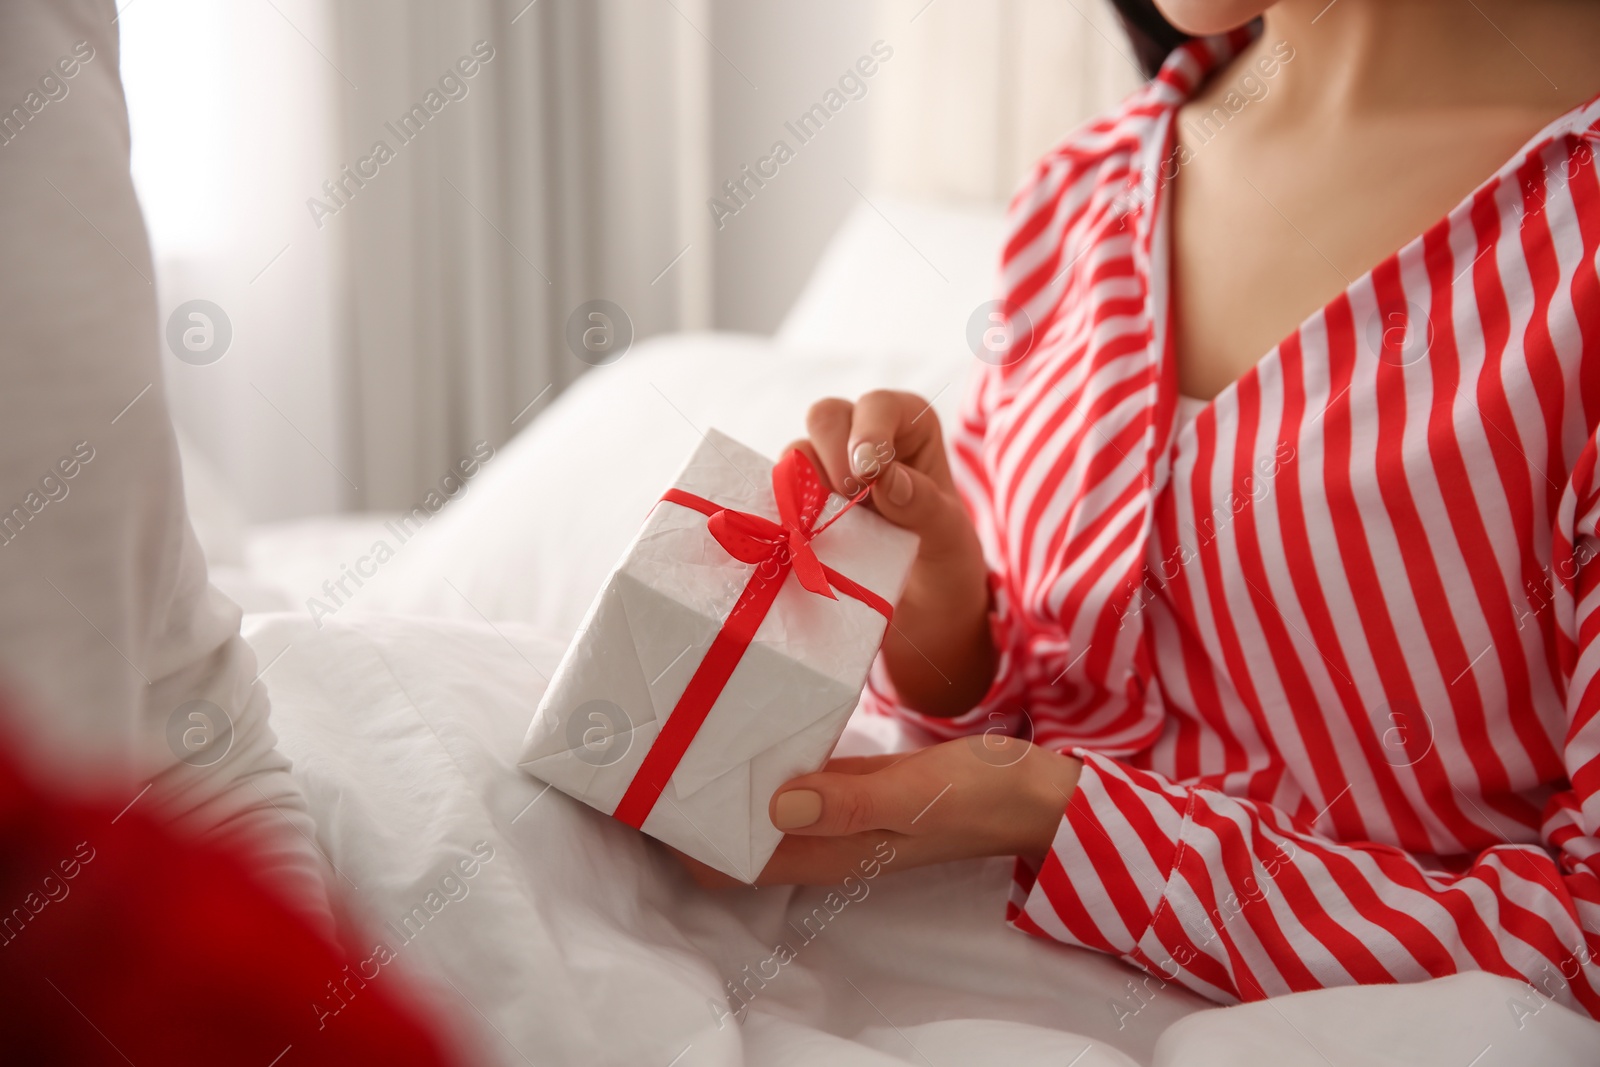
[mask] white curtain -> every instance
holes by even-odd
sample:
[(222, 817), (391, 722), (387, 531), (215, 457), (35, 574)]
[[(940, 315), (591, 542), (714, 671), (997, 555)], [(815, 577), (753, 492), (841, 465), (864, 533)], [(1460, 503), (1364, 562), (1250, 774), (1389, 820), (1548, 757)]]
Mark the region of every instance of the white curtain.
[(121, 71), (130, 115), (133, 174), (151, 241), (162, 323), (189, 301), (204, 300), (219, 308), (231, 326), (231, 342), (214, 360), (190, 362), (162, 353), (170, 404), (179, 430), (221, 472), (241, 511), (254, 519), (330, 512), (353, 502), (356, 493), (343, 456), (340, 379), (342, 246), (309, 223), (304, 204), (333, 166), (336, 94), (349, 90), (328, 60), (333, 50), (328, 0), (219, 3), (215, 0), (119, 0)]
[(883, 190), (911, 197), (1004, 203), (1029, 167), (1049, 148), (1079, 124), (1115, 104), (1140, 84), (1142, 74), (1108, 0), (883, 0), (884, 35), (895, 34), (906, 42), (896, 53), (896, 77), (887, 82), (873, 142), (875, 184)]
[[(704, 4), (682, 0), (457, 0), (350, 0), (336, 5), (339, 68), (352, 84), (341, 92), (341, 186), (313, 209), (348, 248), (348, 453), (359, 507), (409, 507), (482, 440), (498, 445), (528, 423), (564, 385), (591, 366), (567, 345), (567, 317), (589, 300), (607, 300), (623, 309), (637, 337), (707, 323), (708, 240), (698, 190), (706, 188)], [(378, 141), (389, 145), (394, 158), (376, 162)]]
[[(524, 425), (588, 365), (573, 355), (564, 335), (569, 314), (587, 300), (606, 299), (625, 309), (637, 337), (712, 323), (713, 277), (717, 277), (716, 321), (744, 323), (746, 306), (724, 275), (735, 269), (743, 286), (774, 288), (810, 267), (794, 260), (800, 243), (819, 250), (824, 233), (794, 232), (799, 219), (740, 219), (741, 234), (714, 234), (705, 204), (720, 176), (788, 112), (836, 75), (834, 58), (868, 48), (872, 31), (849, 10), (817, 9), (814, 28), (784, 2), (691, 0), (344, 0), (336, 4), (339, 66), (359, 91), (341, 90), (342, 162), (358, 162), (430, 88), (480, 41), (495, 49), (459, 100), (452, 100), (327, 222), (349, 249), (347, 452), (360, 507), (410, 506), (482, 438), (497, 445)], [(923, 199), (1004, 201), (1029, 163), (1073, 127), (1138, 84), (1138, 67), (1105, 0), (881, 0), (873, 6), (883, 35), (897, 49), (873, 109), (871, 135), (827, 147), (855, 158), (871, 187)], [(832, 174), (813, 179), (786, 177), (795, 195), (857, 197)], [(728, 129), (710, 129), (713, 115), (728, 119)]]
[[(779, 320), (836, 223), (875, 191), (921, 199), (1002, 202), (1040, 151), (1136, 86), (1139, 76), (1106, 0), (882, 0), (794, 5), (793, 0), (202, 0), (119, 0), (137, 179), (152, 233), (164, 315), (193, 298), (218, 303), (233, 321), (232, 348), (211, 365), (166, 360), (175, 416), (254, 521), (354, 508), (412, 507), (482, 440), (497, 446), (529, 423), (586, 366), (564, 338), (567, 319), (584, 302), (604, 298), (624, 308), (637, 336), (715, 324), (765, 330)], [(895, 49), (864, 99), (725, 232), (715, 232), (706, 205), (724, 179), (759, 154), (878, 37)], [(400, 120), (421, 106), (420, 132), (406, 133)], [(381, 139), (393, 158), (372, 161)]]

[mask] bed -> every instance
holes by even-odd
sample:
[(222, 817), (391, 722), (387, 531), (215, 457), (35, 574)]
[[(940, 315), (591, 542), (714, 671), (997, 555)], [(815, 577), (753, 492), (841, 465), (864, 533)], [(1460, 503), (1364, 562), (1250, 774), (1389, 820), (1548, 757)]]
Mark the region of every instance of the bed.
[[(535, 702), (601, 579), (700, 432), (711, 425), (772, 454), (797, 435), (810, 400), (886, 386), (922, 392), (950, 419), (973, 361), (964, 343), (967, 318), (986, 298), (1001, 227), (995, 214), (881, 199), (848, 219), (783, 325), (772, 338), (713, 333), (656, 338), (578, 381), (492, 458), (461, 496), (401, 541), (392, 515), (334, 516), (254, 527), (245, 524), (201, 459), (185, 449), (189, 499), (217, 583), (247, 610), (244, 626), (272, 696), (274, 727), (309, 797), (331, 878), (342, 891), (348, 947), (364, 959), (381, 940), (395, 956), (374, 980), (410, 984), (454, 1033), (470, 1062), (487, 1064), (834, 1065), (1387, 1064), (1580, 1064), (1600, 1060), (1600, 1027), (1515, 982), (1471, 973), (1419, 985), (1316, 991), (1223, 1009), (1107, 958), (1031, 939), (1002, 924), (1010, 866), (1004, 859), (884, 874), (851, 890), (772, 888), (711, 894), (696, 888), (665, 852), (625, 827), (521, 774), (514, 761)], [(909, 747), (922, 740), (887, 720), (857, 718), (841, 749), (861, 753)], [(336, 605), (324, 591), (381, 540), (394, 554)]]

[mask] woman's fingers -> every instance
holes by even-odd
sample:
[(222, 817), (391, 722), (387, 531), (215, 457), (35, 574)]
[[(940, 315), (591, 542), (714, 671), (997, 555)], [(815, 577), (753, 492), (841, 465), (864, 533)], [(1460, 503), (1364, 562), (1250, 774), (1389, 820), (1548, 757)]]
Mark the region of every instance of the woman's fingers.
[(949, 473), (937, 417), (928, 401), (910, 392), (880, 390), (866, 393), (854, 404), (846, 448), (851, 461), (852, 473), (866, 482), (874, 482), (890, 472), (895, 464), (904, 464), (929, 476), (936, 484), (949, 485)]
[(889, 475), (898, 463), (927, 475), (941, 490), (950, 487), (950, 476), (937, 418), (929, 402), (908, 392), (877, 391), (866, 394), (854, 403), (838, 398), (826, 398), (815, 403), (807, 413), (807, 430), (822, 468), (835, 491), (851, 495)]
[(757, 879), (757, 885), (837, 885), (852, 874), (859, 879), (874, 878), (890, 866), (914, 866), (918, 843), (898, 833), (879, 831), (839, 838), (786, 836)]
[(864, 756), (842, 757), (830, 758), (822, 769), (826, 771), (849, 774), (863, 774), (878, 771), (901, 761), (911, 756), (913, 752), (899, 752)]
[(806, 428), (817, 460), (833, 491), (846, 495), (853, 495), (862, 488), (852, 472), (847, 450), (853, 410), (851, 402), (837, 398), (826, 398), (813, 404), (806, 414)]
[(869, 498), (880, 515), (896, 525), (917, 533), (922, 540), (921, 555), (928, 559), (945, 557), (960, 549), (971, 548), (974, 556), (978, 553), (973, 527), (962, 503), (953, 494), (943, 491), (937, 482), (928, 475), (898, 460), (873, 485)]
[(705, 864), (670, 846), (663, 846), (673, 854), (684, 867), (696, 884), (705, 889), (721, 889), (739, 887), (745, 884), (737, 879)]
[(826, 770), (795, 779), (774, 796), (768, 811), (774, 826), (788, 833), (806, 836), (843, 836), (871, 830), (888, 830), (910, 833), (917, 817), (935, 797), (921, 796), (914, 780), (896, 773), (895, 764), (869, 773), (844, 773)]
[(871, 485), (871, 505), (889, 521), (917, 533), (924, 541), (922, 556), (971, 555), (976, 552), (971, 522), (954, 492), (936, 415), (927, 401), (911, 393), (875, 390), (854, 403), (833, 397), (816, 402), (806, 415), (811, 448), (804, 450), (813, 458), (832, 490), (851, 497)]

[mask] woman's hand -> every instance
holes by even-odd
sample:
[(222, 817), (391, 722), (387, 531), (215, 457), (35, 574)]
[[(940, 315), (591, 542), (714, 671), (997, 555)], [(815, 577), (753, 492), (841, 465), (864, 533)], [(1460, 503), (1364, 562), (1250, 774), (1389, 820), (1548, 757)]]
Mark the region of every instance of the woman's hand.
[[(1082, 768), (1080, 761), (1018, 739), (989, 734), (953, 740), (909, 753), (831, 760), (824, 770), (789, 781), (773, 798), (768, 809), (774, 825), (788, 833), (756, 884), (832, 884), (874, 860), (896, 869), (984, 856), (1015, 855), (1039, 862), (1048, 851)], [(682, 856), (697, 882), (708, 887), (734, 886), (740, 882)]]
[(936, 414), (926, 400), (906, 392), (876, 391), (853, 402), (834, 398), (817, 401), (806, 415), (809, 439), (794, 446), (808, 452), (834, 491), (851, 497), (870, 484), (869, 502), (884, 518), (919, 535), (921, 546), (884, 643), (884, 661), (902, 703), (916, 711), (943, 716), (955, 716), (975, 706), (993, 680), (997, 657), (988, 625), (989, 597), (987, 571), (976, 530), (953, 484)]

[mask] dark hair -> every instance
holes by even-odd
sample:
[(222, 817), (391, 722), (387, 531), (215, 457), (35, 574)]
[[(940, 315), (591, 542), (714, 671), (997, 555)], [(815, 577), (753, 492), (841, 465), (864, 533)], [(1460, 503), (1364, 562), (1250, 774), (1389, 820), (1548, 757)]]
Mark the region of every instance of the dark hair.
[(1176, 28), (1160, 13), (1153, 0), (1112, 0), (1113, 5), (1134, 49), (1137, 58), (1147, 77), (1153, 77), (1169, 54), (1190, 37)]

